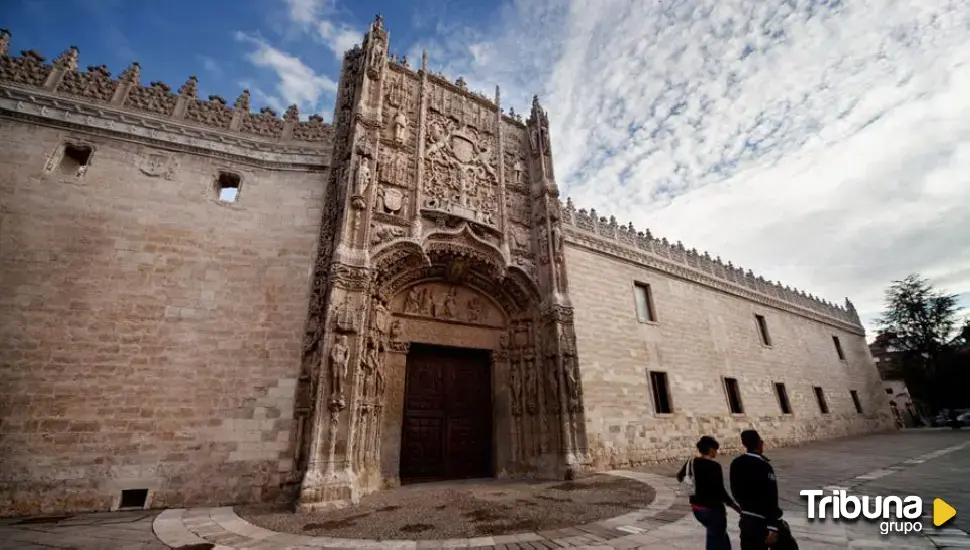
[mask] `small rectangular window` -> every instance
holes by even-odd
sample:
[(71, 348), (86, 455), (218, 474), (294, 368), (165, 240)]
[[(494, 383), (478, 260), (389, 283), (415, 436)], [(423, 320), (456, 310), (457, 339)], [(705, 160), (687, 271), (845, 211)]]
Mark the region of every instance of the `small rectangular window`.
[(240, 175), (228, 172), (219, 172), (215, 188), (217, 199), (223, 202), (233, 203), (237, 201), (240, 188), (241, 180)]
[(724, 384), (730, 410), (732, 414), (743, 414), (743, 406), (737, 379), (724, 377)]
[(775, 383), (775, 389), (781, 410), (782, 414), (791, 414), (792, 412), (791, 406), (788, 397), (786, 388), (784, 383)]
[(652, 293), (650, 285), (643, 283), (635, 283), (634, 286), (637, 315), (639, 322), (656, 322)]
[(672, 412), (672, 408), (669, 391), (667, 376), (666, 372), (650, 371), (649, 376), (654, 405), (655, 412), (664, 414)]
[(818, 404), (820, 410), (822, 414), (828, 414), (829, 411), (822, 387), (814, 387), (814, 391)]
[(850, 394), (852, 398), (857, 413), (862, 414), (863, 410), (861, 402), (857, 390), (850, 390)]
[(91, 147), (82, 145), (66, 144), (64, 150), (60, 163), (60, 170), (62, 174), (81, 177), (88, 168), (93, 151)]
[(766, 346), (771, 346), (771, 340), (766, 321), (765, 317), (761, 315), (756, 314), (755, 316), (761, 339), (762, 343)]
[(838, 336), (832, 336), (833, 342), (839, 358), (841, 360), (845, 360), (846, 358), (839, 339)]

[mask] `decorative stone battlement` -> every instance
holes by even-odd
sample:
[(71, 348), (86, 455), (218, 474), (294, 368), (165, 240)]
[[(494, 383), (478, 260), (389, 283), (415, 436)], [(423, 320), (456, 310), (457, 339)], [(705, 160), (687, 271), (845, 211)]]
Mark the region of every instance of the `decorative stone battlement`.
[(41, 90), (54, 96), (120, 108), (195, 126), (235, 134), (242, 138), (273, 142), (288, 142), (298, 144), (321, 144), (329, 148), (333, 132), (331, 125), (323, 122), (323, 117), (314, 114), (306, 121), (300, 121), (297, 106), (292, 104), (281, 119), (271, 108), (264, 107), (257, 113), (250, 112), (250, 92), (245, 89), (231, 106), (221, 97), (211, 94), (206, 101), (198, 98), (198, 79), (193, 75), (175, 92), (165, 83), (154, 81), (144, 86), (140, 80), (140, 65), (135, 61), (114, 80), (105, 65), (90, 66), (84, 71), (79, 71), (79, 49), (72, 45), (50, 63), (46, 63), (44, 56), (33, 50), (22, 51), (19, 57), (8, 55), (10, 34), (6, 29), (0, 29), (0, 83), (21, 88)]
[(665, 238), (655, 238), (649, 230), (637, 231), (632, 224), (619, 225), (614, 217), (599, 216), (595, 210), (577, 209), (568, 198), (562, 216), (567, 235), (575, 240), (636, 263), (653, 267), (680, 277), (703, 283), (777, 307), (833, 322), (854, 333), (862, 333), (862, 324), (853, 303), (847, 298), (843, 307), (800, 290), (769, 281), (729, 262), (724, 263), (719, 256), (712, 258), (708, 252), (699, 253), (695, 248), (688, 249), (679, 241), (671, 243)]

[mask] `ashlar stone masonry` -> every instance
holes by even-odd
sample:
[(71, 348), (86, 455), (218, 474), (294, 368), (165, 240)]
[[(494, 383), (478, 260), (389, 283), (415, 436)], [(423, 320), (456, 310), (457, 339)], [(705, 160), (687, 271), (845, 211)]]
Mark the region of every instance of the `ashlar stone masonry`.
[(388, 55), (389, 34), (378, 16), (360, 45), (345, 54), (332, 124), (289, 108), (281, 118), (267, 107), (254, 114), (245, 90), (231, 106), (217, 95), (201, 101), (194, 76), (175, 92), (163, 83), (142, 84), (137, 62), (114, 79), (103, 65), (78, 71), (79, 51), (71, 47), (49, 64), (33, 50), (9, 56), (10, 33), (0, 32), (0, 224), (0, 408), (0, 514), (9, 515), (88, 510), (173, 507), (284, 500), (306, 509), (354, 503), (365, 493), (407, 482), (477, 476), (567, 478), (586, 472), (683, 455), (703, 432), (733, 444), (740, 429), (754, 425), (776, 444), (889, 428), (888, 405), (851, 302), (842, 307), (766, 281), (729, 264), (559, 201), (547, 114), (535, 98), (528, 118), (504, 113), (498, 88), (490, 98), (448, 80)]

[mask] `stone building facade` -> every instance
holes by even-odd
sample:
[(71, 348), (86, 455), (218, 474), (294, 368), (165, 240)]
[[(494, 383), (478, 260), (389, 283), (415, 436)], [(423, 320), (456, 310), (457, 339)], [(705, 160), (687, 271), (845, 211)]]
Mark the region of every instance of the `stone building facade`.
[(684, 455), (701, 433), (712, 433), (730, 447), (740, 429), (755, 425), (776, 445), (891, 427), (886, 400), (855, 311), (758, 278), (754, 274), (559, 201), (547, 115), (536, 99), (527, 119), (503, 112), (499, 90), (490, 98), (420, 68), (388, 56), (389, 34), (378, 17), (362, 43), (345, 54), (332, 125), (289, 108), (281, 117), (266, 107), (254, 115), (246, 91), (231, 106), (219, 96), (200, 100), (194, 76), (176, 91), (161, 83), (142, 84), (137, 63), (113, 79), (104, 66), (78, 70), (78, 50), (72, 47), (48, 64), (36, 51), (9, 54), (10, 33), (0, 35), (0, 227), (0, 370), (3, 416), (0, 426), (0, 512), (5, 515), (143, 507), (173, 507), (288, 499), (305, 509), (357, 501), (365, 493), (414, 480), (497, 476), (571, 477), (580, 473)]

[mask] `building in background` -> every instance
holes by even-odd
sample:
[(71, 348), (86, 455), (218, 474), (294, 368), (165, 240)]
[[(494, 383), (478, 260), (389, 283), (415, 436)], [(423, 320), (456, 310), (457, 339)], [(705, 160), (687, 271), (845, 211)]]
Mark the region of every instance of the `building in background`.
[(412, 481), (487, 476), (568, 477), (688, 454), (701, 433), (736, 447), (740, 430), (754, 426), (775, 446), (892, 428), (889, 405), (856, 311), (763, 279), (722, 260), (560, 201), (547, 115), (536, 97), (527, 118), (503, 110), (498, 89), (488, 97), (427, 70), (388, 56), (389, 35), (380, 18), (344, 59), (332, 124), (290, 108), (281, 116), (266, 107), (254, 114), (246, 90), (232, 104), (216, 96), (200, 100), (194, 76), (177, 88), (141, 81), (137, 63), (114, 79), (102, 65), (78, 71), (79, 53), (73, 47), (49, 63), (35, 51), (10, 56), (8, 33), (0, 38), (0, 193), (4, 199), (0, 222), (0, 361), (4, 409), (0, 447), (0, 510), (4, 514), (206, 505), (289, 499), (306, 509), (355, 501), (364, 493)]

